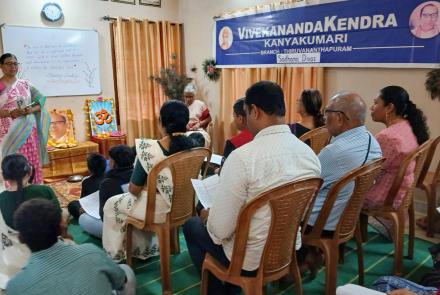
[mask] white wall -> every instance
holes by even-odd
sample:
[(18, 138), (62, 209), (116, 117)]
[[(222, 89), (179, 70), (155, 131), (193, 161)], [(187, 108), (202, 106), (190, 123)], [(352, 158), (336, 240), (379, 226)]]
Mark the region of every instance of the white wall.
[[(99, 32), (100, 52), (100, 65), (102, 94), (99, 96), (108, 97), (114, 97), (114, 91), (110, 36), (109, 23), (101, 20), (101, 16), (108, 15), (116, 17), (121, 16), (126, 18), (133, 17), (142, 19), (179, 21), (178, 6), (178, 0), (162, 0), (162, 4), (161, 8), (148, 6), (126, 4), (107, 1), (95, 0), (56, 0), (52, 1), (44, 0), (0, 0), (0, 23), (5, 23), (8, 25), (16, 25), (40, 27), (49, 26), (63, 28), (90, 29), (95, 29)], [(48, 108), (71, 108), (74, 114), (76, 136), (79, 141), (86, 140), (86, 135), (85, 114), (83, 109), (86, 97), (82, 96), (76, 96), (72, 97), (49, 97), (47, 103)], [(43, 20), (40, 15), (42, 6), (48, 2), (55, 2), (60, 4), (64, 13), (64, 22), (52, 24)]]
[[(425, 76), (428, 70), (424, 69), (397, 69), (363, 68), (327, 68), (325, 74), (326, 80), (325, 95), (328, 96), (340, 90), (352, 90), (357, 92), (370, 104), (377, 93), (382, 87), (393, 84), (402, 86), (407, 89), (415, 103), (426, 113), (432, 136), (440, 136), (440, 101), (432, 101), (424, 87)], [(186, 59), (187, 67), (195, 65), (199, 68), (196, 79), (201, 86), (203, 99), (207, 101), (215, 117), (219, 110), (219, 83), (209, 82), (203, 75), (201, 64), (205, 58), (212, 56), (212, 41), (214, 25), (213, 16), (243, 8), (275, 2), (272, 0), (226, 0), (222, 1), (214, 0), (181, 0), (180, 14), (184, 22)], [(372, 123), (370, 117), (366, 125), (375, 132), (383, 128), (380, 124)]]

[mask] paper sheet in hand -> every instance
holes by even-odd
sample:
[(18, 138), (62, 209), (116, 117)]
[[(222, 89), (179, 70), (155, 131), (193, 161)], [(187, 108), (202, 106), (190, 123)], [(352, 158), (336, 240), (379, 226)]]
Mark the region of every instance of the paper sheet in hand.
[(9, 281), (10, 277), (9, 278), (6, 274), (0, 273), (0, 287), (1, 291), (0, 289), (0, 294), (4, 294), (1, 290), (5, 290), (6, 288), (7, 282)]
[[(85, 211), (86, 213), (95, 218), (100, 219), (99, 210), (99, 191), (96, 191), (96, 192), (82, 198), (79, 201), (82, 207)], [(128, 192), (128, 188), (129, 184), (128, 182), (127, 184), (121, 185), (121, 188), (124, 193)]]
[(337, 288), (336, 293), (338, 295), (353, 295), (357, 294), (368, 295), (387, 295), (384, 293), (380, 292), (357, 285), (351, 284), (346, 284), (348, 285), (341, 286)]
[(83, 209), (84, 209), (86, 213), (95, 218), (100, 219), (99, 210), (99, 191), (97, 191), (80, 199), (79, 200), (79, 201)]
[(213, 203), (213, 199), (217, 193), (217, 191), (219, 187), (220, 182), (219, 181), (219, 176), (217, 175), (213, 175), (203, 180), (193, 179), (191, 179), (192, 184), (199, 200), (204, 207), (205, 208), (211, 208)]
[[(215, 154), (212, 154), (211, 156), (210, 163), (217, 164), (215, 165), (221, 166), (222, 161), (223, 157), (223, 156)], [(207, 159), (208, 158), (205, 158), (205, 162)]]

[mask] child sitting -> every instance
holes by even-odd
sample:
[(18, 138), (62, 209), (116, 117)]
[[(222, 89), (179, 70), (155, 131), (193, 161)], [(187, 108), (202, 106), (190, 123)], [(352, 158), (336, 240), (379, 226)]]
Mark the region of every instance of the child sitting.
[[(80, 197), (82, 198), (95, 192), (99, 190), (99, 186), (101, 182), (104, 178), (104, 174), (106, 169), (107, 163), (105, 157), (97, 153), (93, 153), (88, 156), (87, 160), (87, 164), (90, 175), (83, 180), (82, 184), (81, 193)], [(68, 204), (68, 210), (71, 215), (77, 220), (82, 212), (83, 213), (81, 206), (78, 201), (73, 201)]]

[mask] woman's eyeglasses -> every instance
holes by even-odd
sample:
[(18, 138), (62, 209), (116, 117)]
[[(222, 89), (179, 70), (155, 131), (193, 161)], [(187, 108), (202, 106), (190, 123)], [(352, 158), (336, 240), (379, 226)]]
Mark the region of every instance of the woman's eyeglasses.
[(17, 67), (20, 66), (20, 63), (16, 62), (7, 62), (9, 63), (5, 63), (3, 64), (9, 67), (13, 67), (13, 66)]

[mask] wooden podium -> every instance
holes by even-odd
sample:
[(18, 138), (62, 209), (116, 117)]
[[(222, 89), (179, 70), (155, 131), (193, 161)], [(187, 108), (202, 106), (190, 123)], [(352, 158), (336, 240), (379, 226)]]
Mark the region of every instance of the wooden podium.
[(108, 152), (110, 148), (116, 145), (122, 144), (126, 145), (126, 135), (122, 135), (124, 136), (102, 138), (93, 136), (92, 135), (91, 140), (99, 145), (99, 153), (103, 155), (104, 155), (104, 157), (108, 159), (109, 157)]
[(98, 144), (90, 141), (84, 142), (79, 142), (76, 147), (61, 149), (55, 149), (48, 152), (50, 163), (43, 167), (43, 176), (45, 181), (50, 182), (62, 178), (66, 178), (72, 175), (80, 174), (84, 175), (88, 174), (87, 162), (87, 158), (89, 154), (94, 152), (98, 152)]

